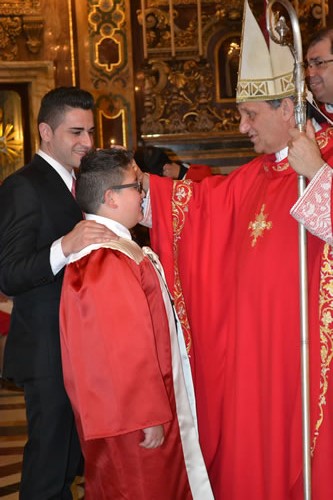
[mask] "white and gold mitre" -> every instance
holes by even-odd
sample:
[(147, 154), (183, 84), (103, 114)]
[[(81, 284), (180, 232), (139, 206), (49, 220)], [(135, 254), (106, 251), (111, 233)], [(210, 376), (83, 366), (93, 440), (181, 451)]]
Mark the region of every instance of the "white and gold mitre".
[(278, 99), (291, 96), (295, 93), (294, 78), (293, 74), (294, 68), (294, 60), (291, 51), (289, 47), (280, 45), (270, 40), (268, 46), (264, 36), (248, 4), (248, 0), (245, 0), (242, 32), (242, 36), (236, 97), (236, 102), (240, 103), (245, 101)]

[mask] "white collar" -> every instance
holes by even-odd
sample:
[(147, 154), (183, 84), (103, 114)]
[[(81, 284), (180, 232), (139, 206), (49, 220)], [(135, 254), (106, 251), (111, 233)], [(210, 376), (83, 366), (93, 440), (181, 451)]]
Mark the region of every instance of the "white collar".
[(128, 228), (127, 228), (118, 222), (108, 218), (94, 214), (85, 214), (85, 219), (88, 220), (93, 220), (107, 227), (119, 237), (131, 240), (132, 239), (131, 234)]
[(276, 162), (279, 162), (285, 159), (288, 155), (288, 147), (286, 147), (281, 150), (275, 153)]
[[(276, 153), (275, 152), (276, 162), (279, 162), (285, 159), (288, 155), (288, 148), (287, 146), (280, 151)], [(314, 119), (312, 119), (312, 123), (315, 129), (315, 132), (317, 132), (322, 128), (318, 122)], [(333, 111), (333, 104), (332, 107), (332, 113)]]
[[(132, 240), (130, 232), (126, 227), (115, 221), (105, 217), (92, 214), (85, 214), (85, 220), (93, 220), (107, 227), (111, 230), (118, 236), (123, 239)], [(97, 243), (89, 245), (84, 248), (80, 251), (76, 253), (70, 254), (68, 258), (68, 263), (71, 263), (89, 254), (93, 251), (98, 249), (102, 247), (108, 247), (108, 242), (104, 243)]]

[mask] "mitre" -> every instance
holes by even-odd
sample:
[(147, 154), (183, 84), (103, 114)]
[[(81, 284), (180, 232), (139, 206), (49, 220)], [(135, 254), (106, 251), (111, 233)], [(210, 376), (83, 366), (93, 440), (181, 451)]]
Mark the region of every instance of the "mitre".
[(294, 59), (289, 46), (282, 46), (269, 39), (269, 46), (250, 8), (247, 0), (245, 0), (242, 33), (237, 89), (236, 90), (236, 101), (239, 103), (244, 101), (281, 99), (295, 94), (294, 77)]

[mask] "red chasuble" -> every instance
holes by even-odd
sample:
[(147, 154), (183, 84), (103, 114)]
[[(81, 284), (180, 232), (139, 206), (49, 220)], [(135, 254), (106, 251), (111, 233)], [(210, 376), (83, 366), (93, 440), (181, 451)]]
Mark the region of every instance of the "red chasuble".
[[(265, 155), (236, 170), (225, 179), (218, 176), (205, 179), (199, 184), (183, 181), (176, 182), (151, 176), (151, 197), (153, 224), (151, 235), (152, 246), (159, 255), (182, 322), (191, 360), (196, 393), (200, 441), (216, 500), (302, 500), (302, 435), (300, 364), (298, 226), (289, 213), (297, 198), (297, 176), (285, 160), (277, 164), (271, 156)], [(313, 499), (318, 500), (333, 500), (333, 369), (332, 365), (333, 349), (333, 255), (330, 247), (314, 236), (308, 235), (311, 388), (312, 468)], [(325, 158), (333, 158), (333, 128), (327, 128), (316, 135)]]
[[(174, 342), (170, 333), (167, 311), (159, 278), (150, 261), (134, 242), (111, 242), (119, 249), (95, 248), (67, 266), (63, 284), (60, 313), (62, 358), (65, 386), (73, 407), (85, 462), (85, 500), (172, 500), (213, 500), (212, 494), (188, 403), (181, 366), (176, 360)], [(163, 424), (166, 439), (160, 448), (146, 449), (139, 446), (144, 437), (142, 429)]]

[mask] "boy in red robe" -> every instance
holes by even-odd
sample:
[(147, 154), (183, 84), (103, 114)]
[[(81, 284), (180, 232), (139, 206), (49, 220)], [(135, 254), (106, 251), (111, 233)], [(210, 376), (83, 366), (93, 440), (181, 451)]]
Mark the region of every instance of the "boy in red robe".
[(62, 292), (60, 316), (62, 357), (65, 386), (73, 407), (85, 462), (85, 500), (99, 499), (168, 500), (211, 500), (213, 497), (197, 437), (194, 399), (186, 350), (181, 353), (178, 339), (183, 340), (181, 331), (177, 332), (173, 309), (162, 277), (163, 271), (155, 254), (148, 248), (142, 249), (131, 240), (129, 229), (142, 219), (142, 201), (144, 194), (131, 162), (132, 156), (123, 149), (111, 149), (88, 153), (82, 160), (76, 188), (77, 201), (89, 220), (99, 221), (115, 233), (119, 239), (100, 245), (90, 245), (77, 254), (72, 255), (65, 274)]

